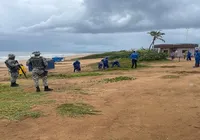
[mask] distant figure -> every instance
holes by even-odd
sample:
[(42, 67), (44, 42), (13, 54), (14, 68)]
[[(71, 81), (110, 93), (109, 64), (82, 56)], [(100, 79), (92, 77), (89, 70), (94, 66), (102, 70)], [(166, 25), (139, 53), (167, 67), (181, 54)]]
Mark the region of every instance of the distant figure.
[(175, 51), (171, 52), (171, 60), (174, 60), (175, 56), (175, 52), (173, 52)]
[(132, 60), (132, 67), (131, 67), (132, 69), (135, 65), (135, 68), (137, 68), (137, 62), (139, 57), (138, 53), (135, 52), (137, 51), (133, 51), (133, 52), (130, 56), (130, 57)]
[(14, 54), (10, 54), (9, 53), (8, 58), (5, 62), (6, 65), (10, 73), (11, 77), (11, 85), (9, 86), (13, 87), (17, 87), (20, 86), (16, 83), (18, 76), (19, 64), (18, 63), (16, 59), (15, 61), (15, 55)]
[(103, 62), (102, 61), (98, 63), (98, 69), (102, 69), (103, 67)]
[(200, 54), (199, 50), (196, 50), (194, 55), (195, 57), (195, 66), (193, 67), (199, 67), (200, 58)]
[(191, 61), (191, 52), (189, 50), (187, 53), (187, 61)]
[(74, 68), (74, 72), (79, 71), (77, 72), (81, 71), (81, 68), (80, 63), (77, 59), (73, 64)]
[(116, 61), (111, 62), (112, 66), (112, 68), (115, 66), (120, 67), (120, 65), (119, 61), (115, 60)]
[(48, 86), (47, 75), (48, 77), (48, 71), (45, 69), (48, 67), (48, 63), (44, 57), (40, 56), (40, 52), (38, 51), (31, 53), (35, 56), (32, 56), (26, 63), (27, 67), (28, 66), (30, 65), (32, 68), (32, 75), (36, 90), (36, 92), (40, 92), (39, 82), (39, 78), (42, 78), (44, 89), (44, 91), (50, 91), (54, 90), (50, 88)]
[(185, 51), (184, 55), (184, 59), (186, 59), (187, 53), (187, 51)]
[(181, 54), (180, 55), (180, 50), (176, 50), (175, 55), (178, 59), (179, 63), (180, 62)]
[(103, 65), (103, 69), (109, 68), (109, 66), (108, 57), (104, 57), (106, 58), (102, 59)]

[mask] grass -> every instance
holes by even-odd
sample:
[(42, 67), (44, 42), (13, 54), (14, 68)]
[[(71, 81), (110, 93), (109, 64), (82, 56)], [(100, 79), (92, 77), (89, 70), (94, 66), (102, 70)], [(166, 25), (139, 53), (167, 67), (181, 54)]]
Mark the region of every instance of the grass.
[[(48, 78), (55, 78), (59, 79), (72, 78), (85, 77), (89, 76), (87, 77), (92, 76), (97, 76), (104, 75), (102, 73), (92, 72), (83, 72), (85, 73), (80, 72), (82, 73), (78, 73), (66, 74), (53, 73), (49, 73), (48, 75)], [(27, 74), (27, 78), (29, 79), (32, 78), (31, 74)], [(20, 76), (19, 75), (19, 79), (26, 79), (24, 76), (24, 75)]]
[(57, 107), (57, 110), (59, 114), (65, 116), (65, 115), (71, 117), (75, 117), (87, 115), (98, 115), (98, 111), (99, 113), (100, 111), (94, 109), (94, 107), (90, 105), (83, 103), (66, 103), (68, 104), (63, 104)]
[(86, 77), (93, 76), (97, 76), (104, 75), (102, 73), (92, 72), (88, 72), (84, 73), (80, 73), (66, 74), (54, 74), (52, 73), (48, 75), (48, 78), (55, 78), (60, 79), (71, 78)]
[(120, 77), (110, 78), (103, 79), (104, 82), (109, 83), (117, 82), (122, 81), (133, 80), (137, 79), (136, 78), (124, 76), (118, 76)]
[(11, 88), (7, 85), (4, 85), (0, 84), (0, 118), (3, 118), (11, 120), (19, 120), (27, 117), (36, 118), (40, 117), (42, 114), (42, 112), (36, 111), (31, 111), (32, 106), (34, 105), (45, 104), (50, 103), (50, 100), (47, 100), (43, 98), (45, 94), (43, 93), (37, 94), (39, 93), (28, 93), (19, 87), (15, 88)]
[(68, 93), (72, 94), (70, 93), (74, 94), (78, 94), (87, 95), (89, 94), (84, 90), (78, 87), (73, 86), (75, 85), (70, 85), (68, 86), (58, 87), (54, 88), (54, 91), (58, 92), (59, 94), (59, 92), (63, 93), (63, 92), (68, 94)]
[(164, 75), (166, 76), (162, 76), (161, 78), (166, 79), (176, 79), (181, 77), (177, 75)]

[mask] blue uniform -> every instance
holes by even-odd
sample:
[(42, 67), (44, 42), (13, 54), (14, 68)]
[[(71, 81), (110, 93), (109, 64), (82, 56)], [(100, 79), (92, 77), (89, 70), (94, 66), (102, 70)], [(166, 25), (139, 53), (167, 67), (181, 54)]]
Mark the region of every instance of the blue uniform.
[(100, 62), (98, 64), (98, 69), (102, 69), (103, 68), (103, 64), (104, 63)]
[(130, 57), (132, 60), (132, 69), (135, 65), (135, 68), (137, 68), (137, 61), (139, 57), (138, 53), (134, 52), (130, 55)]
[(195, 51), (195, 67), (199, 67), (200, 56), (200, 52), (199, 51)]
[(191, 52), (188, 51), (187, 56), (187, 61), (190, 60), (191, 62)]
[(104, 68), (109, 68), (108, 58), (107, 57), (102, 60), (103, 64), (103, 68), (106, 69)]
[(80, 62), (78, 60), (73, 63), (74, 69), (74, 73), (77, 69), (77, 71), (81, 71)]
[(115, 62), (111, 62), (112, 66), (112, 67), (116, 66), (120, 67), (120, 65), (119, 61), (113, 61)]

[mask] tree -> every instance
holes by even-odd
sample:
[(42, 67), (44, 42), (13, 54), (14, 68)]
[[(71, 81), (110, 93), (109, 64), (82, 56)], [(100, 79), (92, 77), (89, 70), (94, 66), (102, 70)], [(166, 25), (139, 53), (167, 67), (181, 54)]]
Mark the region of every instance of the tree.
[(147, 33), (150, 34), (153, 38), (153, 39), (149, 47), (149, 50), (154, 47), (154, 44), (157, 39), (162, 41), (165, 42), (164, 38), (163, 40), (163, 35), (165, 35), (165, 33), (163, 33), (160, 31), (152, 31)]

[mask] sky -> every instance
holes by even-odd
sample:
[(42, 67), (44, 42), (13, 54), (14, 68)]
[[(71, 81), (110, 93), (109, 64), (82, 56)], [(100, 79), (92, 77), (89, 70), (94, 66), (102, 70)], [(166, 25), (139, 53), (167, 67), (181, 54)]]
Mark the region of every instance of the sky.
[[(36, 51), (36, 50), (48, 52), (89, 52), (138, 49), (142, 47), (146, 48), (151, 44), (152, 37), (146, 33), (153, 30), (160, 30), (166, 34), (164, 37), (167, 43), (195, 43), (200, 44), (200, 0), (0, 0), (0, 16), (1, 20), (0, 25), (0, 51)], [(156, 44), (163, 43), (163, 42), (157, 40)]]

